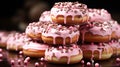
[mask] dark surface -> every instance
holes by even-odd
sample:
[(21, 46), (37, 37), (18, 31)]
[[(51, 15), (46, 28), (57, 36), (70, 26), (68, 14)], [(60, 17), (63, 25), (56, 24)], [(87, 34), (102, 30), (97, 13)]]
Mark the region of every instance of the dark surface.
[[(99, 63), (100, 65), (100, 67), (120, 67), (120, 61), (118, 62), (117, 63), (116, 58), (120, 58), (120, 56), (116, 57), (118, 56), (111, 57), (110, 59), (101, 61), (95, 61), (92, 65), (88, 66), (85, 64), (88, 64), (86, 63), (91, 61), (87, 60), (89, 61), (84, 61), (86, 62), (83, 64), (80, 62), (76, 64), (66, 65), (54, 64), (48, 63), (44, 61), (40, 61), (40, 58), (31, 58), (27, 65), (24, 65), (23, 61), (25, 60), (26, 56), (20, 55), (19, 56), (19, 52), (16, 52), (8, 51), (4, 49), (3, 48), (3, 53), (2, 51), (3, 56), (4, 56), (0, 62), (0, 67), (35, 67), (35, 63), (38, 62), (39, 64), (39, 66), (37, 67), (57, 67), (55, 66), (60, 67), (95, 67), (95, 63)], [(16, 61), (15, 62), (14, 66), (12, 66), (10, 62), (12, 60)], [(18, 60), (22, 60), (21, 61), (19, 65)]]

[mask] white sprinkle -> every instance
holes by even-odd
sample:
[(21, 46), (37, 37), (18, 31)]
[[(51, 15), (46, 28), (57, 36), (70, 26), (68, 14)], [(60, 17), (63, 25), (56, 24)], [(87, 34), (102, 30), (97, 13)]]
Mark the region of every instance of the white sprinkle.
[(99, 67), (99, 63), (95, 63), (95, 67)]
[(92, 64), (89, 62), (87, 62), (87, 65), (90, 66)]
[(37, 61), (35, 64), (35, 67), (38, 67), (39, 65), (39, 63)]

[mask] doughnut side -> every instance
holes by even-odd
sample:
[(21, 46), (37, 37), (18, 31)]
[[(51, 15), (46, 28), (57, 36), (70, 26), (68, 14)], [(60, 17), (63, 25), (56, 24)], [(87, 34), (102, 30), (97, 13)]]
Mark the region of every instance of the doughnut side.
[[(45, 57), (49, 63), (56, 63), (54, 64), (58, 63), (56, 64), (68, 64), (68, 63), (67, 63), (68, 59), (67, 57), (62, 57), (59, 59), (58, 59), (54, 56), (53, 56), (51, 61), (51, 58), (48, 56)], [(83, 57), (82, 54), (78, 54), (78, 55), (71, 56), (69, 61), (69, 64), (73, 64), (80, 62)]]
[(85, 42), (109, 42), (110, 39), (111, 41), (111, 35), (101, 36), (103, 35), (97, 35), (96, 33), (96, 35), (89, 32), (85, 33), (85, 35), (81, 35), (80, 38), (80, 40), (83, 40)]
[(67, 38), (59, 37), (59, 36), (55, 38), (50, 36), (46, 36), (42, 35), (42, 39), (44, 43), (52, 44), (57, 45), (65, 44), (63, 45), (67, 44), (76, 43), (78, 41), (79, 35), (75, 34), (77, 35), (75, 35), (71, 38), (72, 37), (65, 37)]
[(28, 36), (34, 40), (37, 40), (42, 41), (41, 34), (42, 33), (37, 34), (31, 33), (27, 33)]
[(24, 55), (32, 57), (43, 57), (45, 54), (45, 50), (40, 50), (28, 49), (23, 49), (23, 51)]
[[(72, 16), (70, 15), (65, 18), (63, 15), (58, 15), (56, 18), (54, 15), (51, 16), (51, 18), (53, 22), (58, 23), (58, 24), (64, 24), (65, 20), (67, 25), (79, 25), (79, 24), (82, 24), (88, 21), (89, 18), (88, 16), (83, 16), (83, 17), (80, 17), (80, 16), (75, 16), (74, 18), (72, 18)], [(73, 19), (73, 20), (72, 20)]]

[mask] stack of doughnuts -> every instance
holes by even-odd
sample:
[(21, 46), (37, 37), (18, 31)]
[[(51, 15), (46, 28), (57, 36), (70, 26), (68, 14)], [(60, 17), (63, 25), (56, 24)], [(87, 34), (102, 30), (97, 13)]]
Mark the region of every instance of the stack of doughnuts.
[[(34, 43), (35, 44), (30, 44), (28, 43), (27, 45), (23, 46), (23, 53), (26, 55), (34, 57), (39, 57), (44, 56), (46, 61), (50, 62), (50, 63), (67, 64), (71, 64), (80, 62), (83, 57), (83, 55), (82, 50), (81, 50), (79, 45), (77, 45), (78, 40), (80, 35), (79, 28), (79, 24), (81, 24), (88, 21), (88, 17), (86, 13), (86, 8), (88, 7), (84, 4), (76, 2), (57, 2), (50, 11), (46, 11), (42, 13), (40, 18), (38, 22), (34, 22), (29, 24), (26, 29), (25, 32), (32, 40), (39, 42), (39, 47), (41, 46), (41, 47), (41, 48), (39, 48), (36, 47), (38, 51), (39, 50), (42, 48), (44, 47), (42, 47), (43, 46), (49, 46), (44, 49), (45, 54), (44, 52), (43, 55), (35, 55), (40, 52), (34, 52), (34, 55), (30, 55), (29, 53), (30, 53), (30, 49), (33, 49), (34, 51), (35, 46), (37, 46), (38, 46), (38, 43), (37, 44), (37, 45)], [(73, 6), (73, 10), (71, 10), (71, 6)], [(42, 45), (40, 44), (41, 42), (42, 44)], [(28, 51), (29, 49), (29, 52), (26, 52)], [(64, 15), (63, 13), (64, 11)], [(67, 6), (64, 6), (65, 5)]]
[(103, 9), (93, 9), (89, 8), (88, 11), (88, 13), (87, 13), (90, 19), (89, 19), (87, 24), (81, 25), (80, 26), (80, 33), (81, 35), (79, 41), (81, 45), (81, 50), (82, 48), (84, 58), (88, 59), (97, 60), (103, 60), (108, 59), (112, 56), (115, 55), (119, 55), (119, 50), (120, 50), (119, 46), (120, 46), (118, 39), (119, 39), (119, 34), (118, 34), (120, 30), (120, 28), (118, 27), (120, 27), (117, 21), (113, 20), (110, 14), (107, 10)]
[(39, 58), (37, 57), (44, 57), (46, 61), (50, 62), (48, 63), (65, 64), (72, 64), (77, 63), (81, 61), (81, 59), (99, 60), (103, 60), (108, 59), (112, 56), (115, 55), (120, 55), (120, 26), (117, 21), (113, 20), (110, 13), (107, 10), (103, 9), (88, 8), (86, 4), (81, 3), (77, 2), (58, 2), (53, 5), (53, 6), (50, 11), (45, 11), (42, 13), (38, 22), (34, 22), (30, 23), (29, 24), (26, 28), (25, 32), (21, 33), (16, 32), (12, 33), (5, 32), (1, 31), (0, 34), (0, 47), (6, 47), (7, 50), (11, 50), (18, 51), (22, 50), (24, 55), (27, 56)]

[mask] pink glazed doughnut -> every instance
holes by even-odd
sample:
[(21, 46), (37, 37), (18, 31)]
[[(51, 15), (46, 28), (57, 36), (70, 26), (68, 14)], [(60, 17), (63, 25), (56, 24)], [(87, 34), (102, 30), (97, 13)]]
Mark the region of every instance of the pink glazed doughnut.
[(87, 5), (81, 3), (75, 2), (57, 2), (59, 3), (55, 3), (51, 10), (51, 17), (53, 22), (60, 24), (72, 25), (86, 23), (84, 22), (88, 21), (89, 17), (88, 17), (86, 12), (87, 8)]
[(51, 45), (62, 45), (60, 44), (64, 45), (68, 44), (75, 43), (78, 41), (79, 37), (79, 33), (78, 26), (77, 25), (73, 26), (65, 26), (57, 24), (49, 24), (47, 28), (42, 34), (42, 38), (43, 42)]
[(82, 40), (82, 42), (109, 42), (111, 40), (112, 30), (112, 24), (111, 24), (108, 22), (91, 22), (91, 25), (86, 25), (80, 26), (80, 34), (81, 32), (80, 40)]
[(120, 39), (116, 40), (111, 40), (109, 43), (110, 47), (111, 46), (113, 50), (113, 55), (116, 56), (120, 55), (120, 40), (119, 42)]
[(72, 45), (64, 46), (59, 46), (55, 47), (53, 46), (48, 48), (45, 52), (45, 60), (46, 60), (51, 63), (62, 64), (72, 64), (80, 62), (83, 57), (82, 51), (81, 50), (79, 46), (75, 44), (70, 44)]
[(111, 46), (110, 47), (109, 43), (102, 43), (96, 44), (93, 43), (89, 44), (83, 44), (82, 43), (81, 48), (83, 52), (83, 57), (86, 59), (99, 60), (105, 60), (111, 58), (111, 57), (113, 54), (113, 50)]
[(111, 34), (112, 39), (119, 39), (120, 37), (120, 26), (118, 22), (114, 20), (112, 20), (108, 22), (112, 25), (112, 33), (113, 31), (112, 36)]
[(43, 31), (47, 28), (48, 24), (51, 24), (48, 22), (33, 22), (29, 24), (26, 29), (25, 32), (27, 35), (28, 36), (34, 40), (41, 41), (42, 41), (41, 35)]
[(48, 47), (48, 45), (40, 43), (29, 41), (31, 42), (26, 43), (23, 47), (23, 54), (30, 57), (37, 57), (35, 58), (39, 57), (43, 57), (45, 55), (45, 51)]
[(48, 11), (44, 11), (41, 15), (39, 19), (40, 22), (52, 22), (52, 20), (50, 16), (50, 13), (52, 12)]
[(107, 10), (103, 9), (88, 9), (89, 22), (102, 22), (111, 20), (111, 15), (110, 12), (109, 14)]
[(18, 51), (22, 50), (23, 49), (23, 45), (26, 45), (24, 44), (32, 39), (30, 38), (24, 33), (13, 33), (15, 34), (10, 34), (7, 41), (7, 48), (6, 46), (7, 50)]
[(0, 47), (6, 48), (8, 36), (10, 32), (4, 31), (0, 31)]

